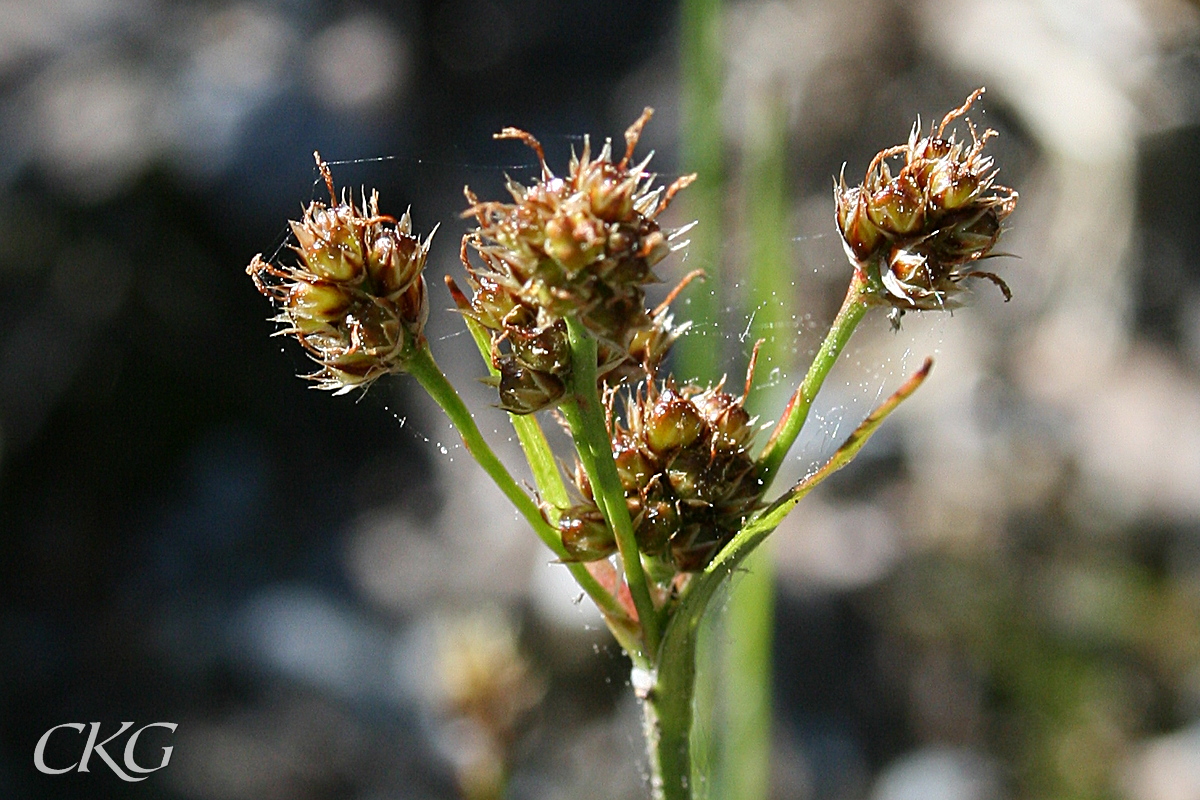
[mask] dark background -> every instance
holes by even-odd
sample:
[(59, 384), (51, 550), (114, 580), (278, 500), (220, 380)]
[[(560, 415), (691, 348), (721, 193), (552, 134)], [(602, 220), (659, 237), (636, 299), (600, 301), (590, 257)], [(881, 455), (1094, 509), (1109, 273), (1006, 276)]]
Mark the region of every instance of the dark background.
[[(645, 104), (659, 109), (643, 140), (664, 179), (680, 173), (676, 4), (625, 2), (196, 3), (15, 1), (0, 8), (0, 393), (0, 797), (370, 798), (455, 796), (456, 739), (447, 733), (438, 691), (438, 631), (484, 608), (518, 640), (545, 699), (525, 720), (513, 752), (512, 797), (642, 797), (639, 729), (622, 656), (569, 590), (546, 577), (556, 568), (458, 453), (438, 414), (404, 377), (340, 398), (309, 390), (294, 376), (308, 368), (293, 343), (270, 338), (269, 310), (243, 271), (255, 252), (277, 253), (302, 205), (321, 194), (310, 153), (319, 148), (341, 185), (376, 187), (388, 212), (410, 205), (418, 232), (440, 224), (429, 266), (434, 350), (476, 405), (487, 433), (505, 422), (473, 380), (481, 372), (439, 279), (457, 268), (462, 185), (498, 197), (503, 173), (529, 178), (530, 153), (489, 136), (507, 124), (535, 131), (559, 165), (583, 133), (617, 138)], [(735, 281), (742, 251), (739, 171), (761, 86), (774, 86), (788, 102), (797, 303), (823, 327), (848, 276), (832, 231), (831, 174), (858, 175), (876, 149), (903, 140), (916, 113), (931, 120), (983, 82), (1001, 176), (1024, 196), (1004, 246), (1022, 258), (1000, 264), (1018, 296), (1008, 307), (991, 291), (952, 319), (911, 320), (899, 334), (868, 325), (792, 466), (801, 471), (931, 348), (941, 363), (923, 397), (776, 538), (780, 564), (776, 680), (777, 796), (791, 798), (1200, 797), (1200, 269), (1187, 244), (1200, 229), (1196, 10), (1185, 4), (1104, 0), (957, 6), (864, 1), (730, 4), (726, 103), (731, 168), (727, 255)], [(37, 737), (57, 723), (103, 721), (102, 739), (123, 721), (180, 723), (175, 737), (147, 734), (141, 752), (174, 743), (172, 765), (139, 784), (122, 784), (94, 757), (89, 774), (41, 775), (31, 765)], [(732, 374), (741, 371), (743, 313), (725, 311)], [(59, 732), (48, 754), (51, 765), (76, 759), (74, 732)], [(820, 333), (798, 325), (798, 363)]]

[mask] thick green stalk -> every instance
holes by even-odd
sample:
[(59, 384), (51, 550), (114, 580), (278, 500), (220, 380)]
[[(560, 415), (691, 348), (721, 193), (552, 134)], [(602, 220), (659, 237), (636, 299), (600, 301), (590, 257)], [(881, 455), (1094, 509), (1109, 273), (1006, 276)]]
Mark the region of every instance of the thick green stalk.
[(870, 306), (866, 275), (862, 269), (856, 269), (844, 301), (828, 333), (802, 382), (793, 396), (758, 459), (762, 478), (766, 485), (770, 484), (803, 426), (816, 396), (849, 339)]
[[(460, 434), (465, 447), (511, 502), (526, 519), (543, 542), (561, 559), (568, 558), (557, 530), (548, 524), (531, 498), (516, 482), (489, 446), (479, 430), (469, 410), (434, 360), (426, 344), (406, 363), (406, 369), (441, 407)], [(605, 614), (621, 618), (627, 618), (617, 601), (581, 563), (566, 563), (580, 586)]]
[[(644, 730), (650, 763), (652, 797), (656, 800), (691, 800), (693, 796), (693, 780), (691, 768), (691, 733), (696, 672), (696, 647), (701, 616), (690, 617), (686, 635), (677, 635), (668, 643), (665, 639), (658, 663), (653, 671), (635, 669), (631, 678), (635, 691), (643, 703)], [(675, 627), (678, 622), (674, 617), (667, 630)]]
[(604, 409), (600, 402), (597, 386), (597, 342), (577, 319), (566, 317), (571, 354), (571, 374), (568, 384), (568, 397), (561, 407), (569, 425), (579, 456), (592, 487), (594, 497), (615, 536), (626, 578), (642, 629), (646, 656), (653, 662), (660, 640), (659, 622), (641, 560), (623, 489), (613, 458), (611, 442)]

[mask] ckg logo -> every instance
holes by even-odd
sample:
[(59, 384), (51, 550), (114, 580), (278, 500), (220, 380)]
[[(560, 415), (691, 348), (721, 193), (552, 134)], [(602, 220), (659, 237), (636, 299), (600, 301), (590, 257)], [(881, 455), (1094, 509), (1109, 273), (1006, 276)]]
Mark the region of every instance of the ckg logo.
[[(135, 759), (135, 752), (140, 734), (150, 728), (165, 728), (174, 734), (178, 723), (164, 722), (150, 723), (133, 732), (125, 743), (123, 754), (124, 770), (105, 749), (109, 743), (126, 733), (135, 723), (122, 721), (119, 731), (99, 742), (101, 722), (92, 722), (80, 759), (69, 766), (63, 767), (48, 766), (45, 761), (45, 750), (52, 735), (63, 729), (72, 729), (81, 735), (87, 726), (83, 723), (66, 723), (55, 726), (45, 732), (38, 741), (34, 753), (34, 765), (40, 772), (51, 775), (58, 775), (74, 771), (88, 773), (91, 756), (96, 755), (121, 779), (128, 782), (136, 782), (144, 780), (152, 773), (166, 767), (170, 760), (174, 746), (163, 747), (161, 761), (157, 766), (147, 767), (140, 765)], [(57, 734), (61, 737), (67, 734)]]

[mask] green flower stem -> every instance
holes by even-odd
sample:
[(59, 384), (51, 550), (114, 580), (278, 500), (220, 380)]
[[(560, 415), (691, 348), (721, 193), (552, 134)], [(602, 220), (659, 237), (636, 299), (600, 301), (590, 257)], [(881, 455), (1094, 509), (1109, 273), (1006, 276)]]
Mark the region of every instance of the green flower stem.
[(571, 354), (571, 375), (568, 386), (568, 397), (561, 407), (569, 425), (581, 461), (591, 484), (594, 496), (616, 539), (630, 592), (642, 627), (645, 655), (653, 662), (660, 641), (659, 622), (641, 560), (622, 486), (615, 466), (608, 427), (597, 389), (597, 342), (577, 319), (566, 317)]
[(863, 270), (857, 268), (842, 305), (828, 333), (802, 382), (793, 396), (758, 459), (761, 477), (766, 487), (770, 484), (805, 423), (813, 402), (823, 383), (855, 329), (870, 307), (867, 279)]
[(664, 639), (658, 664), (653, 671), (634, 670), (632, 681), (636, 693), (643, 702), (643, 720), (650, 764), (652, 796), (655, 800), (691, 800), (693, 793), (691, 770), (691, 743), (690, 736), (693, 718), (693, 700), (696, 683), (696, 650), (701, 614), (696, 614), (680, 629), (677, 614), (666, 631), (678, 631), (670, 640)]
[[(541, 495), (551, 506), (549, 510), (553, 520), (557, 518), (557, 510), (569, 506), (569, 497), (551, 449), (535, 414), (520, 415), (509, 413), (509, 417), (530, 467), (536, 485)], [(466, 322), (489, 372), (495, 377), (500, 373), (492, 363), (490, 336), (482, 326), (470, 317), (466, 317)]]
[(634, 673), (634, 685), (644, 703), (646, 735), (650, 749), (654, 800), (690, 800), (689, 734), (691, 729), (697, 634), (709, 603), (717, 590), (813, 488), (852, 460), (891, 412), (917, 389), (929, 373), (933, 362), (927, 359), (922, 368), (862, 422), (825, 465), (800, 481), (773, 504), (752, 518), (701, 573), (694, 575), (688, 584), (664, 633), (654, 673)]
[[(413, 355), (406, 365), (407, 370), (440, 406), (457, 429), (468, 451), (530, 524), (541, 539), (561, 560), (568, 558), (557, 530), (548, 524), (531, 498), (516, 482), (489, 446), (479, 430), (469, 410), (436, 363), (427, 344)], [(606, 615), (622, 619), (628, 618), (617, 601), (581, 563), (566, 563), (579, 585)]]

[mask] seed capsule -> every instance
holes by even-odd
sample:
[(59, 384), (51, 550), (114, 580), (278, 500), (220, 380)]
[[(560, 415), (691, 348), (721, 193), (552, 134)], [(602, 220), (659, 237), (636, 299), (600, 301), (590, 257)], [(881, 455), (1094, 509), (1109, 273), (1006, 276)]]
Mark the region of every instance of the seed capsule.
[(366, 262), (367, 273), (383, 296), (395, 296), (407, 291), (420, 276), (424, 267), (425, 257), (420, 241), (411, 236), (411, 217), (406, 213), (394, 229), (382, 229), (373, 240)]
[(299, 244), (297, 250), (309, 272), (319, 278), (339, 282), (348, 282), (358, 277), (363, 270), (364, 258), (361, 238), (361, 214), (352, 206), (340, 205), (330, 209), (313, 203), (309, 208), (303, 221), (291, 221), (290, 225)]
[(631, 492), (639, 490), (645, 487), (652, 476), (653, 467), (646, 455), (641, 452), (635, 445), (614, 450), (614, 458), (619, 477), (626, 492)]
[(561, 380), (554, 375), (538, 371), (524, 366), (511, 356), (504, 356), (495, 363), (500, 374), (497, 383), (501, 408), (516, 414), (528, 414), (553, 406), (565, 393), (565, 386)]
[(646, 417), (645, 424), (646, 443), (650, 450), (660, 456), (692, 444), (701, 436), (705, 429), (705, 424), (694, 404), (680, 397), (669, 389), (664, 392)]
[(559, 321), (552, 325), (544, 328), (505, 326), (509, 333), (509, 341), (514, 358), (524, 366), (531, 370), (556, 375), (565, 374), (570, 364), (570, 350), (565, 325)]
[(920, 229), (925, 221), (925, 195), (910, 172), (903, 171), (894, 179), (887, 182), (870, 196), (866, 203), (866, 209), (869, 219), (883, 232), (898, 236), (911, 234)]
[(314, 284), (298, 281), (289, 288), (286, 300), (289, 316), (298, 329), (309, 333), (321, 330), (343, 318), (349, 310), (351, 300), (341, 288), (327, 284)]
[(741, 400), (723, 392), (710, 391), (702, 393), (692, 400), (712, 432), (714, 447), (726, 449), (740, 449), (746, 447), (754, 433), (749, 413), (744, 409)]
[(994, 247), (1001, 233), (1000, 219), (995, 209), (988, 209), (973, 219), (968, 219), (951, 226), (932, 245), (941, 259), (961, 263), (977, 260), (985, 255)]
[(856, 261), (865, 261), (874, 251), (882, 237), (882, 233), (869, 217), (861, 187), (854, 187), (847, 189), (843, 178), (839, 187), (835, 187), (836, 218), (843, 242), (849, 256)]
[(596, 561), (612, 555), (618, 551), (616, 540), (599, 511), (593, 507), (577, 506), (563, 513), (558, 522), (564, 548), (573, 559), (584, 562)]
[(943, 158), (935, 161), (929, 170), (926, 187), (930, 208), (943, 212), (954, 211), (961, 208), (971, 201), (980, 189), (980, 177), (965, 166), (948, 159)]

